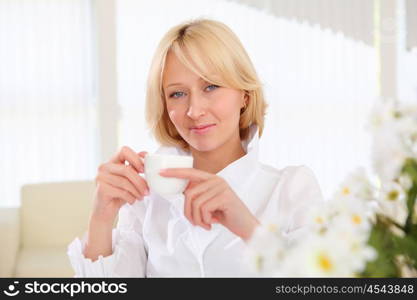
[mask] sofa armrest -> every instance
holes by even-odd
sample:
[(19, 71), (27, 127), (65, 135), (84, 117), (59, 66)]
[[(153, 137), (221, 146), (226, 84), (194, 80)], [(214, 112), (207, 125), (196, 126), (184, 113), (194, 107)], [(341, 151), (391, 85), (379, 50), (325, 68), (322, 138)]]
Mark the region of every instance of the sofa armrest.
[(10, 208), (0, 207), (0, 237), (2, 246), (0, 248), (0, 277), (13, 277), (14, 273), (15, 266), (17, 254), (20, 247), (20, 229), (19, 212), (19, 208), (17, 207)]

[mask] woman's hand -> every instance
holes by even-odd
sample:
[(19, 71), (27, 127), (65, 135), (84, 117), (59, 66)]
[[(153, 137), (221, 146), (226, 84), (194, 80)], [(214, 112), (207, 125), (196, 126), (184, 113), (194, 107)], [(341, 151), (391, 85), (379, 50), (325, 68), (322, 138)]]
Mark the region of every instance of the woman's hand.
[[(125, 146), (107, 162), (101, 165), (98, 169), (98, 173), (95, 179), (96, 185), (96, 191), (91, 218), (98, 220), (105, 223), (110, 222), (114, 222), (120, 208), (123, 204), (128, 203), (132, 204), (137, 200), (142, 200), (144, 196), (149, 194), (149, 188), (145, 180), (138, 174), (144, 172), (144, 166), (142, 160), (147, 153), (147, 151), (136, 153), (130, 148)], [(130, 163), (127, 166), (126, 162)]]
[(100, 255), (105, 257), (112, 254), (112, 229), (114, 221), (122, 205), (126, 203), (132, 204), (137, 200), (143, 199), (148, 187), (146, 181), (138, 174), (144, 172), (144, 167), (141, 159), (146, 155), (146, 152), (135, 153), (130, 147), (123, 146), (120, 151), (107, 162), (101, 165), (98, 169), (98, 173), (95, 179), (96, 185), (96, 189), (93, 204), (93, 209), (89, 221), (87, 239), (83, 253), (86, 258), (96, 261)]
[(191, 180), (184, 192), (185, 198), (185, 205), (184, 210), (186, 218), (194, 225), (198, 225), (210, 231), (212, 223), (220, 223), (232, 232), (245, 240), (249, 239), (256, 227), (259, 223), (239, 197), (235, 193), (224, 179), (219, 176), (206, 172), (192, 168), (170, 168), (161, 170), (160, 175), (166, 177), (173, 177), (187, 179)]

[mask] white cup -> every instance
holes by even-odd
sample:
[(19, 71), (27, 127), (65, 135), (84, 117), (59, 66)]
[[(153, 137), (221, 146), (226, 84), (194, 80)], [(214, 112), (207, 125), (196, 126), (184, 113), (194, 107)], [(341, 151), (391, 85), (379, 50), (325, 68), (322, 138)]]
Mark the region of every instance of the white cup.
[(151, 191), (155, 192), (162, 196), (170, 196), (182, 193), (185, 189), (189, 181), (188, 179), (177, 178), (171, 177), (164, 177), (158, 174), (161, 169), (172, 168), (193, 168), (193, 156), (185, 156), (161, 154), (147, 154), (144, 159), (144, 172), (146, 180)]

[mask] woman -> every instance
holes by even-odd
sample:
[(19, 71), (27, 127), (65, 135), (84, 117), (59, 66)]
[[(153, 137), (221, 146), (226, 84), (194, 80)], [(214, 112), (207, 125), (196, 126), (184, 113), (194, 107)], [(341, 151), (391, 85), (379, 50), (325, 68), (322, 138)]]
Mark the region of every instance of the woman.
[[(133, 277), (170, 276), (174, 277), (185, 276), (252, 276), (243, 263), (243, 255), (247, 242), (258, 225), (270, 219), (278, 220), (282, 230), (290, 235), (306, 224), (304, 213), (322, 199), (321, 191), (311, 170), (304, 166), (290, 166), (280, 170), (258, 162), (258, 140), (262, 135), (266, 106), (261, 85), (251, 61), (239, 40), (229, 28), (220, 22), (202, 19), (181, 24), (168, 31), (159, 44), (150, 69), (148, 80), (146, 116), (148, 124), (157, 140), (162, 145), (156, 153), (183, 155), (192, 155), (194, 159), (193, 168), (177, 169), (167, 169), (161, 176), (189, 179), (189, 184), (183, 194), (168, 198), (164, 198), (155, 193), (151, 193), (145, 179), (139, 174), (144, 172), (143, 159), (147, 152), (136, 153), (128, 147), (124, 147), (108, 162), (100, 166), (96, 180), (96, 193), (87, 233), (83, 240), (76, 239), (69, 245), (68, 254), (77, 277), (86, 276)], [(118, 215), (117, 229), (113, 229), (113, 224)]]

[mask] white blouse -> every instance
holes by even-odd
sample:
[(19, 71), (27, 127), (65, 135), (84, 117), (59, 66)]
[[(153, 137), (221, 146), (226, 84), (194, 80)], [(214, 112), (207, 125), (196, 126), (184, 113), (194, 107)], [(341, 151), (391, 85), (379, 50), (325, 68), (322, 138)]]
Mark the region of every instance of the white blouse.
[[(76, 238), (68, 247), (68, 255), (76, 277), (250, 277), (254, 276), (244, 262), (245, 242), (220, 224), (213, 224), (210, 232), (198, 226), (194, 226), (184, 217), (184, 195), (178, 195), (165, 199), (152, 191), (143, 201), (136, 201), (133, 205), (127, 204), (121, 207), (117, 226), (113, 231), (112, 241), (113, 253), (106, 257), (101, 256), (93, 262), (83, 256), (86, 234), (82, 240)], [(261, 223), (273, 220), (286, 235), (295, 235), (306, 223), (305, 213), (312, 207), (323, 201), (322, 193), (313, 172), (307, 166), (289, 166), (279, 170), (258, 161), (258, 130), (256, 125), (252, 125), (248, 139), (241, 142), (247, 154), (233, 162), (216, 174), (225, 179), (234, 191)], [(160, 147), (156, 153), (191, 155), (176, 147)]]

